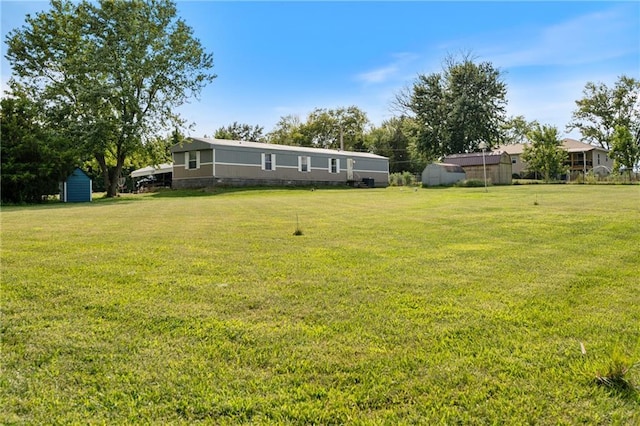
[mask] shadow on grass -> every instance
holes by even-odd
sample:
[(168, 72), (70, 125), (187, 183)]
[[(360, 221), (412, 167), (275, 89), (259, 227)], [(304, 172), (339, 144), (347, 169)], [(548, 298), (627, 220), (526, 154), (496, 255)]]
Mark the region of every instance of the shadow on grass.
[(619, 382), (603, 385), (603, 383), (596, 381), (597, 385), (603, 388), (608, 392), (610, 396), (615, 397), (631, 402), (640, 403), (640, 389), (633, 384), (627, 381)]
[(145, 199), (141, 196), (127, 193), (117, 196), (118, 197), (107, 198), (102, 195), (96, 195), (95, 193), (91, 202), (70, 202), (66, 203), (58, 200), (51, 200), (40, 203), (26, 204), (2, 204), (1, 209), (8, 211), (40, 210), (57, 209), (88, 208), (99, 207), (104, 205), (121, 204), (127, 204), (136, 203)]
[(426, 185), (421, 185), (423, 186), (418, 186), (419, 189), (430, 190), (428, 191), (435, 190), (439, 190), (454, 189), (458, 188), (454, 185), (434, 185), (430, 186)]
[(109, 199), (102, 194), (94, 194), (92, 202), (66, 203), (56, 200), (51, 200), (35, 204), (1, 204), (1, 210), (14, 211), (41, 209), (53, 209), (87, 207), (97, 207), (105, 205), (122, 204), (130, 204), (139, 202), (147, 199), (164, 198), (208, 197), (213, 196), (236, 193), (312, 191), (333, 190), (371, 190), (371, 188), (354, 188), (347, 186), (334, 186), (328, 185), (324, 186), (276, 186), (218, 187), (195, 189), (159, 189), (152, 192), (138, 193), (125, 193)]
[(200, 197), (213, 196), (228, 194), (239, 193), (270, 192), (280, 192), (328, 190), (351, 190), (355, 188), (345, 186), (273, 186), (248, 186), (244, 187), (213, 187), (197, 189), (164, 189), (151, 193), (150, 196), (156, 198)]

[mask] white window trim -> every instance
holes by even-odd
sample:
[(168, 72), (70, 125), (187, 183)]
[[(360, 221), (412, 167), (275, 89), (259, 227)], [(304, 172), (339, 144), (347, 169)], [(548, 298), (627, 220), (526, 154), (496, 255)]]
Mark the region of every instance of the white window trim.
[[(298, 156), (298, 171), (300, 172), (307, 173), (311, 171), (311, 157), (309, 156)], [(305, 171), (302, 170), (303, 160), (305, 158), (306, 158), (306, 162), (307, 170)]]
[[(261, 155), (261, 166), (262, 170), (269, 171), (275, 171), (276, 169), (276, 154), (272, 153), (263, 153)], [(266, 154), (270, 154), (271, 158), (271, 169), (266, 169)]]
[[(185, 152), (185, 169), (188, 170), (196, 170), (200, 168), (200, 151), (192, 151), (189, 151)], [(190, 161), (190, 154), (191, 152), (195, 152), (196, 154), (196, 166), (195, 168), (191, 168), (189, 167)]]
[[(329, 158), (328, 161), (328, 172), (331, 174), (339, 174), (340, 172), (340, 159), (338, 158)], [(332, 172), (332, 160), (336, 160), (336, 172)]]

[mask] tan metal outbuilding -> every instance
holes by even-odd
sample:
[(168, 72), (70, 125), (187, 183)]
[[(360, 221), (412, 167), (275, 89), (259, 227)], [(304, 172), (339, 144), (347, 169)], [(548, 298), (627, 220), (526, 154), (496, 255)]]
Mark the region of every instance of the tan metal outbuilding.
[(459, 154), (451, 155), (444, 158), (443, 162), (447, 163), (456, 164), (462, 167), (466, 174), (466, 179), (473, 179), (484, 180), (485, 167), (486, 169), (486, 175), (488, 183), (502, 185), (510, 185), (512, 182), (512, 164), (510, 156), (504, 152), (476, 152), (478, 153)]

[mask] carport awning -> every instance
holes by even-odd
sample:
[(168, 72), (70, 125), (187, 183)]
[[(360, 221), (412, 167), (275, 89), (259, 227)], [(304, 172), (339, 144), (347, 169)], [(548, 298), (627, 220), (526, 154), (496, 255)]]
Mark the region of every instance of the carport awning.
[(158, 174), (171, 173), (173, 169), (173, 163), (165, 163), (155, 166), (148, 166), (131, 172), (130, 177), (135, 178)]

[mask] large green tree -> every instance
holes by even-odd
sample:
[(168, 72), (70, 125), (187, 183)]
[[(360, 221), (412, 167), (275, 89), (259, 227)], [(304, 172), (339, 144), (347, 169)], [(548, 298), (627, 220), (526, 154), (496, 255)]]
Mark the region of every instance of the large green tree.
[(557, 127), (542, 125), (537, 124), (534, 128), (528, 135), (530, 143), (525, 146), (522, 156), (523, 160), (527, 163), (529, 171), (541, 173), (547, 183), (553, 179), (566, 172), (565, 162), (568, 154), (562, 147), (562, 143), (559, 138)]
[(342, 148), (346, 150), (366, 150), (365, 135), (370, 124), (365, 112), (355, 106), (332, 109), (318, 108), (309, 113), (305, 122), (301, 122), (297, 116), (289, 115), (281, 118), (272, 132), (268, 134), (267, 138), (270, 143), (338, 149)]
[(42, 126), (38, 106), (19, 93), (3, 97), (0, 103), (0, 119), (2, 123), (0, 139), (2, 141), (0, 154), (2, 175), (1, 184), (1, 198), (3, 203), (41, 202), (42, 196), (58, 193), (58, 183), (68, 175), (76, 164), (77, 154), (68, 144), (66, 139), (60, 137), (50, 130)]
[(365, 140), (366, 145), (369, 151), (375, 154), (385, 156), (389, 158), (389, 172), (394, 173), (409, 171), (416, 172), (422, 170), (416, 170), (414, 161), (412, 161), (410, 148), (411, 138), (408, 132), (407, 125), (408, 118), (404, 117), (396, 117), (383, 121), (381, 126), (372, 128), (366, 135)]
[(395, 101), (396, 106), (413, 118), (417, 125), (416, 146), (420, 152), (429, 158), (435, 158), (450, 154), (476, 151), (481, 141), (491, 146), (499, 145), (504, 139), (503, 124), (505, 120), (506, 96), (506, 85), (502, 79), (500, 71), (488, 62), (475, 63), (467, 54), (459, 60), (449, 56), (445, 61), (442, 72), (418, 76), (412, 87), (398, 94)]
[(186, 123), (175, 113), (175, 108), (200, 92), (203, 87), (214, 79), (212, 55), (206, 52), (190, 27), (177, 16), (176, 7), (172, 0), (90, 1), (52, 0), (49, 10), (27, 17), (25, 25), (9, 33), (7, 55), (14, 72), (13, 87), (23, 89), (30, 97), (46, 108), (49, 126), (56, 128), (81, 148), (85, 155), (94, 157), (100, 167), (108, 196), (116, 195), (118, 181), (127, 158), (143, 148), (146, 141), (160, 130), (181, 127)]
[(614, 161), (614, 168), (619, 171), (623, 166), (630, 176), (633, 169), (640, 161), (640, 140), (634, 138), (628, 128), (618, 125), (615, 129), (611, 139), (611, 150), (610, 154)]
[(539, 123), (536, 121), (528, 121), (523, 115), (509, 117), (503, 124), (504, 137), (502, 144), (506, 145), (520, 143), (524, 143), (528, 142), (528, 136), (530, 132), (534, 130)]
[(350, 106), (333, 109), (327, 109), (317, 108), (308, 115), (307, 120), (303, 128), (303, 133), (307, 142), (314, 146), (326, 148), (352, 150), (365, 150), (364, 137), (369, 121), (365, 112), (355, 106)]
[(272, 131), (267, 134), (267, 141), (270, 143), (297, 146), (305, 146), (310, 144), (305, 144), (306, 139), (304, 133), (303, 124), (297, 115), (288, 115), (280, 118)]
[(576, 101), (576, 108), (572, 115), (572, 120), (566, 127), (570, 130), (577, 129), (581, 132), (583, 139), (594, 145), (598, 145), (605, 149), (610, 149), (616, 126), (621, 126), (630, 130), (636, 139), (640, 138), (640, 82), (636, 79), (622, 75), (611, 88), (602, 83), (596, 84), (592, 82), (587, 83), (583, 91), (583, 98)]
[(260, 142), (265, 142), (266, 139), (263, 133), (264, 127), (256, 125), (254, 126), (247, 124), (241, 124), (235, 121), (233, 124), (223, 127), (218, 128), (213, 137), (221, 139), (245, 141)]

